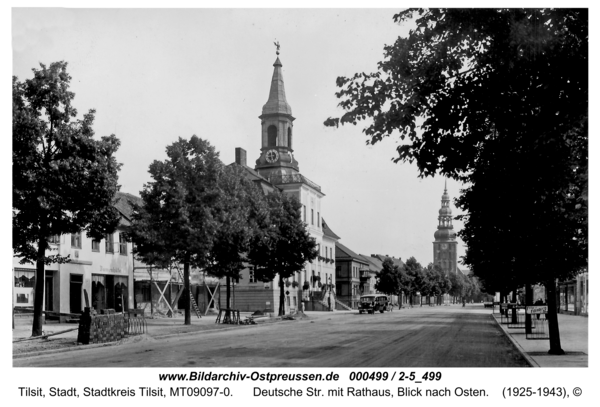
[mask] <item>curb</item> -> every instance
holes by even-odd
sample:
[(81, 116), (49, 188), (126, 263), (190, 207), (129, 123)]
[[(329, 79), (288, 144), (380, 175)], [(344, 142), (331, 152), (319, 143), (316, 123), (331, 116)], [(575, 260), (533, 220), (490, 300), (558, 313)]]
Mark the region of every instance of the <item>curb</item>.
[[(13, 354), (12, 360), (38, 356), (42, 356), (59, 353), (63, 353), (75, 351), (92, 349), (96, 348), (123, 345), (120, 340), (101, 344), (79, 345), (57, 349), (16, 354)], [(237, 325), (229, 327), (217, 329), (208, 329), (196, 331), (175, 333), (151, 336), (152, 339), (166, 339), (181, 336), (189, 336), (199, 334), (206, 334), (212, 332), (219, 332), (252, 327), (256, 327), (268, 324), (282, 321), (281, 317), (274, 317), (272, 321), (260, 323), (253, 325)], [(298, 320), (296, 321), (300, 322), (303, 320)]]
[(66, 347), (58, 349), (54, 349), (42, 351), (29, 352), (27, 353), (13, 354), (13, 360), (18, 359), (46, 355), (58, 353), (64, 353), (74, 351), (91, 349), (103, 347), (114, 346), (119, 345), (118, 341), (112, 342), (99, 344), (85, 345), (78, 345), (71, 347)]
[(539, 368), (540, 366), (532, 357), (528, 355), (522, 347), (502, 325), (498, 320), (492, 312), (491, 316), (501, 330), (509, 340), (510, 340), (517, 350), (524, 358), (531, 367), (535, 367)]

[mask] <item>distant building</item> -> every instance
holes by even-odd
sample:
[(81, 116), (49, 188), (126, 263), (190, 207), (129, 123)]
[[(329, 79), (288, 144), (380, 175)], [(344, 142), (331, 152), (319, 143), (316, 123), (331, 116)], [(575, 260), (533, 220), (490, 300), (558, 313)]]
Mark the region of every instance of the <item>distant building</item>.
[(336, 288), (336, 293), (339, 300), (351, 308), (357, 309), (360, 297), (365, 289), (369, 292), (371, 291), (370, 282), (371, 278), (370, 263), (361, 256), (339, 242), (336, 242), (335, 263), (336, 261), (336, 272), (335, 276), (337, 281)]
[(445, 186), (441, 201), (441, 207), (439, 211), (437, 231), (434, 234), (435, 241), (433, 243), (433, 264), (439, 266), (446, 274), (451, 273), (456, 273), (457, 269), (457, 249), (456, 232), (454, 232), (452, 222), (452, 212), (450, 206), (450, 199)]

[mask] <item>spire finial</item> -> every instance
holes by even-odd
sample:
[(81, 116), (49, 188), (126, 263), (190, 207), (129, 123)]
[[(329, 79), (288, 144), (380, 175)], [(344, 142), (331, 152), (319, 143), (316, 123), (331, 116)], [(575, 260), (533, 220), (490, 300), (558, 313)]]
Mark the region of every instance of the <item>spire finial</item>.
[(279, 53), (280, 47), (280, 45), (278, 41), (276, 40), (274, 43), (274, 44), (276, 47), (276, 55), (278, 56), (280, 52)]
[(445, 192), (447, 189), (447, 178), (445, 178)]

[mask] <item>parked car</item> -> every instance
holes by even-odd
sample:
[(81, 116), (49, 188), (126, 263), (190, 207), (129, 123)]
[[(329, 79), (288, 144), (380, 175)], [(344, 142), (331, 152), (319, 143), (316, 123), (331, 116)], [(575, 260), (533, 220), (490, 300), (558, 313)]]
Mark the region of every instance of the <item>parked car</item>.
[(365, 312), (372, 314), (378, 311), (381, 313), (392, 310), (392, 305), (389, 300), (388, 296), (381, 294), (371, 294), (369, 295), (364, 295), (360, 297), (359, 308), (359, 313), (361, 314)]

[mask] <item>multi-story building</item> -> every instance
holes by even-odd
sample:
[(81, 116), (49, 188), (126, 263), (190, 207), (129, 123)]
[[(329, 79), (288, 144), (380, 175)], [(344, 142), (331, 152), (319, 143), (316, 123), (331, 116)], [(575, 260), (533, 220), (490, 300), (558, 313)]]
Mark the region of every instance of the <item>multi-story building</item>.
[[(124, 207), (129, 194), (117, 193), (116, 207), (121, 214), (120, 224), (115, 232), (107, 235), (101, 240), (94, 240), (86, 236), (85, 232), (50, 237), (50, 255), (70, 256), (70, 262), (61, 264), (54, 263), (45, 267), (44, 310), (65, 314), (79, 314), (87, 304), (96, 310), (111, 308), (118, 312), (133, 308), (133, 265), (132, 244), (126, 238), (124, 228), (129, 225), (130, 219), (125, 214)], [(13, 272), (14, 278), (13, 303), (15, 307), (33, 307), (35, 279), (35, 264), (19, 264), (20, 257), (13, 257)], [(68, 319), (63, 314), (61, 320)]]
[[(304, 269), (285, 282), (286, 312), (299, 309), (303, 300), (307, 301), (316, 298), (325, 305), (335, 303), (335, 292), (331, 289), (336, 283), (335, 279), (334, 254), (335, 243), (339, 238), (324, 223), (321, 201), (325, 195), (320, 186), (300, 173), (298, 160), (293, 155), (293, 146), (297, 139), (293, 131), (294, 116), (286, 98), (280, 58), (276, 57), (268, 99), (259, 117), (261, 121), (261, 153), (253, 169), (248, 167), (246, 150), (240, 148), (236, 149), (236, 164), (247, 170), (245, 174), (267, 193), (276, 189), (293, 196), (302, 204), (301, 216), (311, 237), (315, 238), (319, 254), (317, 259), (306, 264)], [(271, 282), (265, 283), (257, 279), (252, 266), (242, 271), (240, 280), (235, 287), (234, 301), (237, 309), (248, 311), (267, 309), (273, 311), (279, 309), (279, 276)]]
[(357, 309), (360, 298), (364, 291), (370, 292), (371, 288), (369, 284), (371, 277), (370, 264), (361, 256), (339, 242), (336, 242), (336, 252), (335, 256), (336, 270), (336, 292), (338, 300), (342, 302), (351, 308)]

